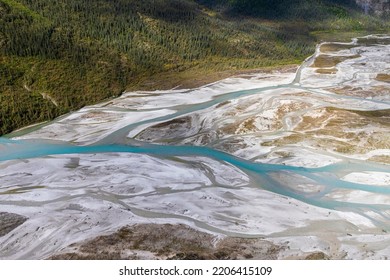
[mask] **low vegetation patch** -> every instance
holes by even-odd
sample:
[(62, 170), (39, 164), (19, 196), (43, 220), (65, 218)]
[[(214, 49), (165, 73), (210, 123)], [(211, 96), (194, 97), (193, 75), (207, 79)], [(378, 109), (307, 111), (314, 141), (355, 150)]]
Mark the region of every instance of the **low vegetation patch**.
[(70, 252), (55, 255), (50, 258), (57, 260), (104, 259), (159, 259), (182, 260), (204, 260), (209, 259), (213, 260), (218, 259), (222, 260), (235, 259), (276, 259), (278, 254), (283, 248), (273, 244), (260, 238), (249, 239), (229, 237), (220, 238), (214, 235), (196, 230), (185, 225), (157, 224), (140, 224), (122, 228), (118, 231), (110, 235), (101, 236), (91, 240), (78, 244), (74, 244), (65, 250)]

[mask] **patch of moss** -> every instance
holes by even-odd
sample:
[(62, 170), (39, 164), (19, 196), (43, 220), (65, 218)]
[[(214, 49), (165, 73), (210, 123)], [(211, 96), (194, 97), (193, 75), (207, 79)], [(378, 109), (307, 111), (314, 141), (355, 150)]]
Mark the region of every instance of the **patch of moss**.
[(349, 111), (361, 116), (368, 117), (373, 117), (375, 118), (388, 117), (386, 118), (390, 117), (390, 109), (386, 109), (382, 110), (378, 110), (366, 111), (353, 110), (349, 110)]
[(338, 71), (338, 69), (336, 68), (321, 68), (323, 69), (318, 69), (317, 68), (316, 73), (322, 74), (333, 75), (337, 73)]
[(390, 74), (381, 74), (383, 73), (379, 74), (376, 76), (376, 80), (384, 82), (390, 83)]
[(73, 252), (52, 256), (51, 259), (136, 259), (140, 257), (133, 251), (146, 253), (149, 258), (159, 259), (182, 260), (230, 259), (275, 259), (277, 255), (282, 248), (269, 242), (265, 241), (260, 238), (254, 239), (247, 239), (226, 237), (215, 243), (215, 236), (208, 233), (201, 232), (184, 225), (156, 224), (141, 224), (123, 228), (111, 235), (101, 236), (85, 242), (80, 245), (72, 244)]
[(320, 51), (325, 53), (330, 52), (338, 52), (338, 51), (351, 49), (352, 48), (357, 46), (353, 45), (343, 44), (337, 43), (329, 43), (325, 44), (322, 44), (320, 48)]
[(40, 189), (47, 188), (44, 186), (33, 186), (29, 187), (21, 187), (12, 189), (2, 192), (0, 192), (0, 195), (7, 195), (20, 194), (25, 193), (31, 191), (35, 189)]
[(338, 64), (344, 61), (349, 59), (353, 59), (361, 57), (360, 55), (342, 56), (335, 56), (323, 55), (319, 55), (314, 61), (314, 62), (311, 66), (311, 67), (318, 68), (327, 68), (334, 67)]
[(315, 252), (310, 254), (305, 257), (305, 260), (329, 260), (330, 258), (325, 253), (321, 252)]

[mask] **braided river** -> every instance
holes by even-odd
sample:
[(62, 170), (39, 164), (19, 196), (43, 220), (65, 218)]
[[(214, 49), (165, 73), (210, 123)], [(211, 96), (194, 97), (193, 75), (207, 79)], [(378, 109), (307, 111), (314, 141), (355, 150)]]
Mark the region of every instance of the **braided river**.
[(126, 225), (141, 223), (181, 223), (216, 235), (249, 238), (259, 237), (285, 247), (278, 258), (292, 258), (303, 253), (321, 251), (335, 259), (387, 259), (390, 254), (390, 37), (385, 35), (371, 35), (354, 39), (349, 43), (325, 42), (318, 45), (315, 53), (297, 68), (284, 68), (230, 78), (195, 89), (177, 89), (148, 92), (128, 92), (115, 99), (81, 109), (53, 121), (16, 131), (0, 139), (0, 211), (26, 216), (26, 222), (0, 238), (0, 259), (42, 259), (62, 251), (70, 244), (113, 232)]

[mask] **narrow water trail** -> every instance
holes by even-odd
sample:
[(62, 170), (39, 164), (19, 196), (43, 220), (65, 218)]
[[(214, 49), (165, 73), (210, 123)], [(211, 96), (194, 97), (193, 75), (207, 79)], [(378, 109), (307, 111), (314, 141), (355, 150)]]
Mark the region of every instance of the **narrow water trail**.
[(1, 143), (6, 143), (7, 149), (0, 154), (0, 161), (4, 161), (16, 159), (20, 160), (47, 156), (58, 155), (90, 154), (99, 153), (126, 153), (145, 154), (158, 157), (167, 158), (188, 156), (199, 157), (207, 157), (219, 161), (228, 163), (237, 168), (245, 172), (251, 172), (262, 178), (260, 181), (259, 187), (266, 189), (275, 193), (294, 198), (309, 204), (329, 209), (355, 208), (357, 211), (358, 207), (383, 210), (390, 210), (390, 205), (371, 205), (333, 201), (325, 199), (318, 194), (314, 196), (294, 191), (287, 186), (272, 180), (269, 175), (274, 173), (297, 174), (329, 189), (344, 189), (365, 191), (379, 194), (390, 195), (390, 185), (380, 186), (361, 184), (344, 181), (332, 174), (336, 172), (339, 173), (347, 173), (351, 170), (358, 171), (362, 171), (389, 172), (389, 167), (372, 163), (367, 165), (363, 162), (343, 162), (316, 168), (310, 168), (254, 162), (236, 157), (227, 153), (207, 147), (197, 146), (177, 146), (146, 144), (142, 146), (113, 145), (100, 145), (82, 146), (39, 143), (28, 141), (16, 141), (3, 139)]

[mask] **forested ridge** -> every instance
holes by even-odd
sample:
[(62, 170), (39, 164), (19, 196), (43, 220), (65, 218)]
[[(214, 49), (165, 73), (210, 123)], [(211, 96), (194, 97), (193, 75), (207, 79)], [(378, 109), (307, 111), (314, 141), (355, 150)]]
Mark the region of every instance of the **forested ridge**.
[(198, 74), (233, 69), (252, 69), (271, 66), (297, 63), (312, 53), (316, 42), (315, 32), (326, 31), (389, 30), (389, 24), (387, 20), (363, 14), (350, 0), (302, 0), (251, 1), (247, 0), (146, 0), (142, 1), (132, 0), (0, 0), (0, 135), (30, 124), (51, 119), (67, 112), (121, 94), (125, 89), (143, 87), (161, 75), (173, 76), (189, 72)]

